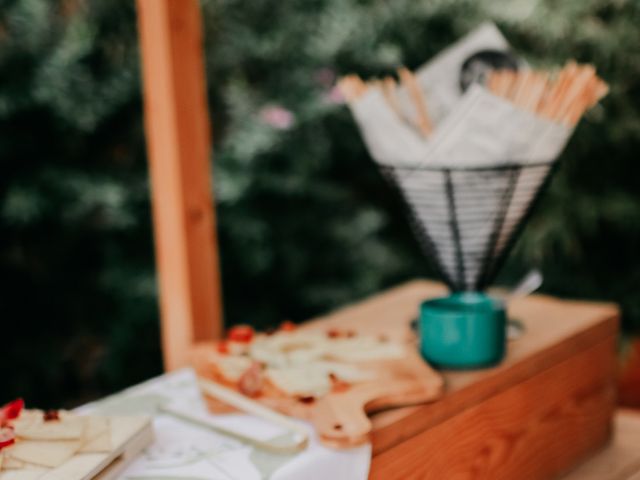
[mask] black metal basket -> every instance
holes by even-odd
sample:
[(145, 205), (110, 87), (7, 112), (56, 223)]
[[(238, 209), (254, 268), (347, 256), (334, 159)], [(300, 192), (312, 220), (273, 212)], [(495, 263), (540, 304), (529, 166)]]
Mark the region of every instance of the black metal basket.
[(500, 268), (550, 179), (557, 162), (546, 162), (517, 164), (513, 163), (490, 167), (448, 168), (423, 166), (413, 167), (381, 166), (382, 171), (400, 191), (406, 203), (412, 225), (424, 252), (434, 264), (442, 279), (452, 291), (482, 291), (494, 280)]

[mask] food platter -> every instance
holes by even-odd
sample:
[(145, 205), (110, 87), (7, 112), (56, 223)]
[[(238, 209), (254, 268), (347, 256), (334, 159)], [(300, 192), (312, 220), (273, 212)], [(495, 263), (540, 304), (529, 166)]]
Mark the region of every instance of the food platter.
[[(310, 421), (315, 427), (322, 442), (332, 447), (345, 448), (368, 442), (371, 428), (367, 413), (385, 408), (433, 401), (441, 395), (444, 381), (418, 354), (413, 336), (393, 331), (372, 333), (334, 328), (325, 329), (299, 328), (286, 322), (277, 332), (256, 334), (247, 326), (232, 328), (226, 340), (201, 345), (195, 348), (192, 355), (192, 362), (199, 376), (231, 388), (285, 414)], [(213, 412), (229, 411), (229, 407), (211, 398), (208, 404)]]

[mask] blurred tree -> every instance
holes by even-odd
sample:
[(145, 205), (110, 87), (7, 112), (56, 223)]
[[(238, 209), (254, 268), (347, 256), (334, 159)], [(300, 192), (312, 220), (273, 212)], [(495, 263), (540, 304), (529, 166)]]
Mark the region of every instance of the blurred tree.
[(138, 79), (138, 59), (134, 3), (127, 0), (73, 1), (3, 0), (0, 9), (0, 152), (3, 174), (0, 180), (0, 302), (3, 320), (3, 347), (0, 374), (3, 379), (2, 397), (23, 394), (27, 400), (47, 407), (69, 401), (76, 402), (160, 372), (152, 242)]
[[(556, 65), (570, 58), (594, 63), (613, 89), (603, 105), (582, 122), (563, 156), (562, 167), (504, 271), (503, 280), (509, 282), (533, 265), (543, 268), (547, 292), (568, 296), (607, 299), (622, 303), (627, 328), (640, 327), (640, 271), (630, 267), (640, 262), (640, 164), (633, 158), (640, 145), (640, 57), (634, 46), (640, 43), (640, 6), (637, 1), (465, 0), (283, 0), (203, 0), (214, 136), (214, 169), (227, 322), (267, 326), (285, 319), (302, 320), (405, 279), (430, 273), (406, 224), (400, 202), (371, 163), (350, 116), (333, 87), (336, 76), (353, 71), (365, 76), (388, 74), (404, 63), (413, 69), (484, 20), (494, 19), (515, 47), (533, 64)], [(0, 303), (3, 313), (2, 393), (8, 397), (21, 393), (42, 407), (82, 401), (160, 372), (155, 280), (141, 111), (134, 2), (130, 0), (0, 0), (0, 215)]]

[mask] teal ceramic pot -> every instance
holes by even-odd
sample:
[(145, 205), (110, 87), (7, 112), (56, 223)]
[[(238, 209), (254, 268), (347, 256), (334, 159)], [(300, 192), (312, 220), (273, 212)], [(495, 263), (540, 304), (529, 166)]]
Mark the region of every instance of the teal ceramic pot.
[(419, 327), (421, 350), (423, 357), (433, 365), (444, 368), (455, 368), (459, 369), (491, 366), (500, 362), (504, 356), (506, 343), (506, 315), (504, 305), (499, 301), (481, 293), (466, 292), (456, 293), (446, 297), (429, 300), (422, 303), (420, 312)]

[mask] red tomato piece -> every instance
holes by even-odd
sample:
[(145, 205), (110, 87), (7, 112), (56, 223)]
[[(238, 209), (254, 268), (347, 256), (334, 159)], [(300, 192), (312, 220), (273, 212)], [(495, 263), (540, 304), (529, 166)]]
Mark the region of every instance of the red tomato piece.
[(291, 321), (287, 320), (287, 321), (282, 322), (279, 329), (282, 331), (284, 331), (288, 332), (296, 330), (297, 326), (296, 324)]
[(24, 400), (21, 398), (18, 399), (8, 403), (0, 408), (0, 425), (4, 424), (9, 420), (17, 419), (24, 407)]
[(308, 396), (301, 396), (297, 397), (297, 398), (300, 403), (307, 404), (311, 404), (315, 402), (315, 397), (310, 395)]
[(59, 411), (57, 410), (48, 410), (43, 413), (43, 420), (46, 422), (60, 420), (59, 415)]
[(7, 427), (2, 427), (0, 430), (0, 450), (15, 443), (15, 433), (13, 428)]
[(221, 341), (221, 342), (217, 344), (217, 351), (222, 354), (227, 354), (229, 353), (229, 349), (228, 344), (226, 341)]
[(259, 362), (254, 362), (241, 376), (238, 381), (238, 388), (242, 394), (252, 397), (256, 396), (261, 392), (264, 382), (264, 375), (262, 367)]
[(227, 336), (228, 340), (241, 343), (248, 343), (252, 340), (254, 335), (254, 331), (252, 327), (245, 325), (237, 325), (230, 329)]
[(331, 329), (327, 331), (327, 336), (330, 338), (338, 338), (342, 336), (342, 332), (341, 332), (337, 329)]

